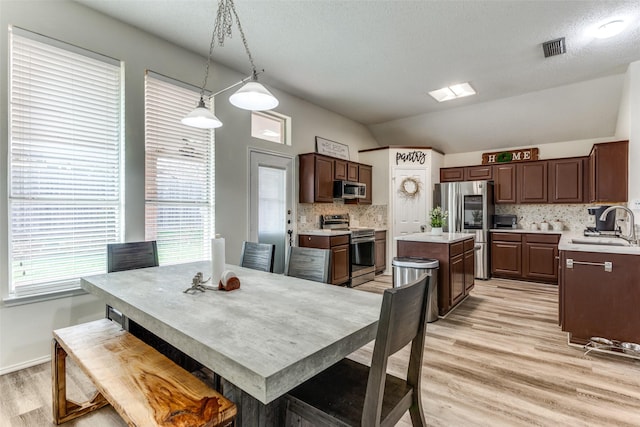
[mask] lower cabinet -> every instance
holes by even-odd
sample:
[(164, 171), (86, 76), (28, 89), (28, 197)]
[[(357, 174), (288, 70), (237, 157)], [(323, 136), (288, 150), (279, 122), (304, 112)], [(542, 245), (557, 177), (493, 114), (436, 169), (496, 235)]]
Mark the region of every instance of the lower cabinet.
[(560, 234), (526, 233), (491, 232), (491, 244), (492, 276), (499, 277), (549, 283), (558, 283), (558, 245)]
[(465, 240), (452, 243), (441, 242), (436, 243), (430, 242), (407, 241), (399, 240), (397, 244), (397, 251), (398, 257), (410, 257), (431, 258), (439, 260), (438, 281), (438, 301), (439, 315), (445, 315), (466, 297), (474, 286), (475, 250), (474, 252), (475, 241), (472, 237)]
[(640, 291), (638, 285), (638, 277), (640, 277), (640, 259), (638, 255), (589, 252), (560, 251), (559, 309), (560, 321), (563, 331), (568, 332), (570, 343), (585, 344), (593, 337), (598, 337), (625, 342), (640, 343), (640, 309)]
[(387, 245), (386, 236), (386, 231), (375, 231), (375, 273), (378, 274), (383, 273), (386, 269), (386, 243)]
[(330, 268), (331, 272), (330, 284), (339, 285), (347, 284), (350, 279), (350, 239), (349, 235), (330, 236), (323, 236), (300, 234), (298, 238), (298, 246), (303, 247), (308, 247), (324, 249), (329, 249), (332, 251)]

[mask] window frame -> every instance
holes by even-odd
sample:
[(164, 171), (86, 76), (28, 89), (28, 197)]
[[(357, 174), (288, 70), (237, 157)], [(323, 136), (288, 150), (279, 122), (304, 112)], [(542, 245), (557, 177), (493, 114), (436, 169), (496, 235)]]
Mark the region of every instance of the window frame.
[[(93, 251), (94, 266), (102, 257), (106, 273), (106, 243), (123, 240), (125, 226), (124, 219), (124, 65), (122, 61), (58, 40), (14, 26), (9, 26), (8, 58), (7, 173), (7, 283), (3, 292), (3, 302), (8, 305), (27, 303), (84, 293), (80, 286), (80, 277), (101, 272), (95, 267), (89, 268), (85, 263), (86, 274), (81, 266), (77, 277), (54, 276), (18, 283), (13, 271), (15, 262), (20, 261), (14, 243), (16, 237), (14, 221), (20, 220), (20, 206), (28, 210), (29, 203), (36, 203), (56, 209), (71, 209), (66, 216), (55, 216), (48, 214), (30, 214), (29, 220), (33, 222), (40, 218), (57, 220), (61, 218), (73, 221), (82, 205), (115, 211), (104, 218), (113, 218), (111, 238), (99, 239), (100, 233), (88, 235), (95, 248), (104, 244), (104, 257)], [(93, 84), (86, 81), (76, 85), (53, 87), (55, 83), (65, 82), (64, 78), (53, 78), (55, 70), (68, 66), (84, 67), (86, 63), (96, 64), (97, 60), (108, 73), (102, 76), (90, 75), (110, 88), (112, 121), (109, 128), (112, 134), (105, 137), (104, 142), (93, 132), (68, 136), (62, 131), (63, 125), (43, 131), (35, 125), (16, 126), (26, 108), (30, 119), (34, 116), (51, 120), (51, 113), (37, 113), (37, 100), (31, 100), (32, 95), (47, 94), (46, 89), (38, 91), (35, 83), (28, 86), (29, 103), (20, 97), (25, 91), (19, 87), (22, 81), (35, 82), (38, 71), (31, 77), (31, 68), (25, 68), (22, 74), (20, 68), (32, 63), (44, 75), (52, 78), (45, 80), (52, 98), (54, 89), (74, 100), (59, 100), (69, 105), (85, 107), (91, 100), (90, 96), (77, 99), (79, 89), (90, 87), (95, 92)], [(67, 163), (52, 160), (53, 155), (45, 157), (46, 161), (39, 162), (33, 161), (33, 155), (43, 151), (26, 152), (24, 159), (34, 164), (20, 169), (17, 152), (27, 144), (40, 151), (46, 146), (59, 148), (63, 153), (79, 143), (96, 156), (103, 152), (116, 155), (116, 161), (112, 159), (105, 164), (116, 164), (117, 171), (109, 181), (113, 192), (111, 197), (105, 197), (107, 193), (96, 188), (94, 193), (84, 193), (78, 200), (62, 190), (64, 183), (49, 185), (48, 189), (34, 190), (33, 176), (63, 177), (74, 183), (82, 182), (82, 176), (86, 177), (89, 169), (79, 166), (77, 160), (64, 158)], [(42, 49), (43, 56), (29, 62), (19, 61), (19, 55), (31, 54), (32, 50)], [(57, 58), (53, 70), (43, 71), (39, 68), (52, 57)], [(32, 241), (51, 251), (52, 242), (36, 238)], [(65, 232), (76, 236), (79, 225), (74, 222)], [(21, 138), (22, 132), (35, 133), (40, 131), (42, 136), (37, 139), (30, 135)], [(80, 238), (75, 238), (73, 248), (78, 248)], [(84, 182), (85, 187), (75, 185), (74, 190), (90, 187)], [(77, 172), (81, 180), (71, 179)], [(95, 177), (103, 177), (100, 173), (90, 174)], [(75, 254), (78, 249), (67, 249)], [(21, 179), (17, 174), (27, 174)], [(91, 71), (95, 65), (87, 65)], [(76, 125), (75, 132), (82, 127)], [(55, 172), (42, 172), (47, 169)], [(61, 49), (65, 54), (59, 55)], [(52, 190), (58, 188), (57, 193)]]
[[(271, 110), (267, 110), (265, 111), (251, 111), (251, 136), (254, 138), (285, 146), (291, 146), (291, 117), (285, 115)], [(279, 141), (275, 141), (259, 134), (254, 134), (254, 120), (258, 117), (279, 122), (281, 130)]]

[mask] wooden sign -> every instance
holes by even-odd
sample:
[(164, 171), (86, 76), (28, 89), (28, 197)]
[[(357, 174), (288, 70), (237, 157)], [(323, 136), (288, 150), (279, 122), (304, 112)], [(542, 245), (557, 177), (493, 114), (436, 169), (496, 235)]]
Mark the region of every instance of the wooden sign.
[(526, 149), (512, 150), (490, 153), (482, 153), (482, 164), (506, 163), (515, 162), (522, 162), (538, 160), (538, 148), (530, 148)]

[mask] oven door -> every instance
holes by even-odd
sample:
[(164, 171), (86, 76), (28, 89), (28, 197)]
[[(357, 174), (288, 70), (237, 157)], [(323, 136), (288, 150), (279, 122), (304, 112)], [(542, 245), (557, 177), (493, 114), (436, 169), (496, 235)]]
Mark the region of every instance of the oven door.
[(370, 237), (352, 238), (350, 249), (351, 261), (351, 286), (355, 286), (373, 280), (375, 276), (375, 237)]

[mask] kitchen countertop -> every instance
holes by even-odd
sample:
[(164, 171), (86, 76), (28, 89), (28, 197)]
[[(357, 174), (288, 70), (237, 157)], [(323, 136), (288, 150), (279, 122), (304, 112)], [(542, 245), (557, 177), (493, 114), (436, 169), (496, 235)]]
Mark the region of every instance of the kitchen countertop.
[(489, 232), (496, 232), (519, 233), (525, 233), (556, 234), (562, 234), (568, 232), (568, 230), (554, 230), (550, 229), (545, 231), (541, 230), (518, 229), (508, 228), (499, 228), (495, 229), (490, 229)]
[(441, 235), (434, 235), (429, 232), (423, 233), (417, 233), (409, 234), (397, 237), (393, 240), (402, 241), (412, 241), (416, 242), (437, 243), (453, 243), (461, 241), (475, 237), (475, 234), (461, 233), (444, 233)]
[(623, 254), (640, 255), (640, 246), (613, 246), (598, 244), (581, 244), (572, 242), (573, 239), (587, 239), (594, 242), (599, 240), (606, 241), (619, 240), (623, 242), (625, 241), (619, 238), (595, 237), (585, 237), (582, 232), (572, 231), (563, 233), (559, 243), (558, 248), (561, 251), (593, 252), (598, 253)]
[[(352, 230), (342, 230), (320, 229), (309, 230), (300, 232), (297, 234), (302, 235), (325, 236), (329, 236), (350, 235)], [(362, 227), (352, 227), (352, 229), (372, 229), (375, 231), (388, 231), (384, 228), (366, 227), (360, 226)]]

